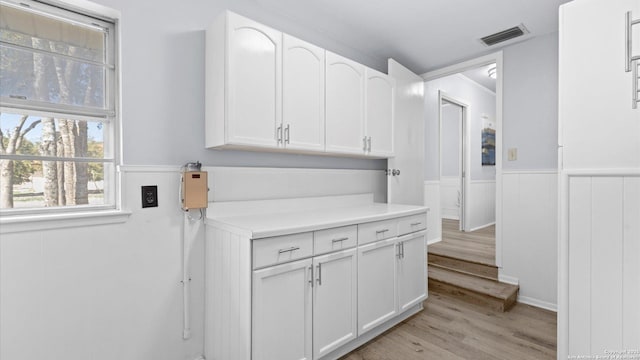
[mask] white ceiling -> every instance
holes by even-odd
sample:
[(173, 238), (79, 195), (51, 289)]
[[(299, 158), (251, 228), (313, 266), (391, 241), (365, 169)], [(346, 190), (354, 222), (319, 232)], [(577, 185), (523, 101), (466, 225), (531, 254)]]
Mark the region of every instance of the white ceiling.
[(571, 0), (248, 0), (326, 35), (356, 50), (381, 60), (392, 57), (419, 74), (498, 50), (509, 42), (489, 48), (480, 43), (479, 38), (523, 23), (531, 33), (510, 42), (513, 42), (558, 31), (558, 6)]

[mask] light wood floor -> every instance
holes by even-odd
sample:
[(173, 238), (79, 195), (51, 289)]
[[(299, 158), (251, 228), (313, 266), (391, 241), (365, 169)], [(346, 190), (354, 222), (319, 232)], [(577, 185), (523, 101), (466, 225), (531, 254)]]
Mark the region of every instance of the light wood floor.
[(430, 359), (465, 359), (482, 360), (486, 359), (533, 360), (556, 359), (556, 313), (518, 303), (508, 312), (504, 313), (496, 311), (441, 293), (430, 291), (429, 297), (424, 304), (425, 309), (346, 356), (341, 360), (407, 360)]
[(452, 257), (488, 265), (495, 265), (495, 225), (471, 232), (463, 232), (459, 231), (459, 221), (455, 220), (442, 219), (442, 241), (428, 247), (428, 251), (432, 253)]

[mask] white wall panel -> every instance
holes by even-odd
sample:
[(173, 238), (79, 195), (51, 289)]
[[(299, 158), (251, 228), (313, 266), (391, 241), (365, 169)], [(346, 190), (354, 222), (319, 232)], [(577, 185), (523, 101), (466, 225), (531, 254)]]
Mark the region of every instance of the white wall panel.
[(441, 177), (440, 182), (440, 214), (441, 218), (448, 219), (459, 220), (460, 212), (460, 196), (461, 192), (460, 183), (460, 179), (456, 177)]
[(596, 177), (592, 179), (592, 188), (591, 249), (591, 314), (592, 318), (591, 337), (592, 354), (604, 355), (606, 350), (622, 349), (622, 284), (622, 259), (623, 193), (623, 178)]
[(557, 216), (557, 174), (552, 171), (510, 171), (503, 174), (503, 234), (502, 256), (503, 260), (500, 276), (518, 279), (520, 286), (519, 301), (527, 302), (550, 309), (555, 309), (557, 305)]
[(605, 356), (608, 352), (638, 349), (640, 342), (639, 322), (640, 318), (640, 266), (640, 177), (635, 176), (569, 176), (568, 267), (569, 285), (568, 310), (568, 351), (570, 356)]
[(640, 177), (631, 178), (631, 177), (624, 178), (624, 189), (623, 200), (624, 204), (623, 247), (623, 309), (623, 349), (640, 349), (640, 311), (639, 307), (640, 301)]
[(590, 270), (591, 266), (591, 214), (592, 210), (591, 187), (591, 178), (576, 178), (571, 180), (570, 186), (569, 201), (572, 205), (569, 211), (570, 234), (569, 249), (571, 256), (569, 263), (569, 275), (571, 279), (569, 283), (569, 318), (573, 319), (568, 344), (570, 354), (590, 354), (591, 304)]
[(471, 231), (485, 227), (486, 227), (495, 223), (496, 186), (495, 180), (480, 180), (474, 181), (472, 180), (470, 184), (470, 195), (466, 205), (470, 207), (470, 211), (467, 212), (469, 221), (468, 226)]

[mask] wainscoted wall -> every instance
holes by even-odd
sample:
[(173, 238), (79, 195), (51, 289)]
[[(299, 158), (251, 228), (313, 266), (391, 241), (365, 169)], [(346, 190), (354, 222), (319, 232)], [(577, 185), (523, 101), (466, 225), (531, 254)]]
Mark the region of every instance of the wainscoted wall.
[(471, 180), (470, 185), (470, 198), (467, 202), (469, 218), (468, 228), (472, 231), (495, 224), (496, 214), (496, 184), (495, 180)]
[(430, 210), (427, 214), (427, 227), (429, 230), (427, 234), (427, 240), (429, 244), (441, 241), (442, 228), (441, 215), (440, 211), (441, 207), (440, 200), (440, 181), (424, 181), (424, 205), (430, 208)]
[(568, 282), (562, 284), (562, 289), (568, 288), (568, 304), (563, 304), (568, 320), (569, 331), (568, 344), (569, 355), (607, 355), (606, 351), (638, 349), (640, 345), (640, 312), (637, 307), (640, 302), (640, 173), (634, 176), (592, 175), (568, 176), (568, 242), (567, 246), (568, 256), (567, 268), (561, 273), (568, 274)]
[(519, 281), (520, 289), (518, 301), (553, 310), (557, 309), (557, 174), (556, 170), (542, 171), (503, 171), (502, 257), (503, 261), (499, 274), (503, 281)]
[[(0, 229), (0, 359), (13, 360), (52, 359), (79, 360), (141, 360), (193, 360), (202, 354), (204, 343), (203, 325), (204, 309), (204, 242), (200, 223), (188, 231), (197, 233), (191, 253), (191, 338), (183, 341), (182, 256), (183, 213), (178, 206), (179, 166), (146, 167), (137, 166), (122, 168), (123, 208), (132, 213), (124, 222), (94, 226), (82, 226), (82, 221), (73, 227), (32, 231), (27, 223), (20, 230), (13, 226)], [(331, 194), (349, 193), (356, 187), (362, 192), (379, 193), (387, 187), (384, 172), (375, 170), (249, 169), (208, 168), (213, 176), (212, 189), (214, 199), (245, 194), (262, 198), (278, 197), (286, 187), (295, 188), (295, 196), (314, 196), (319, 188)], [(158, 185), (158, 208), (140, 208), (142, 185)], [(251, 174), (241, 182), (236, 182), (241, 192), (229, 193), (229, 172)], [(287, 182), (268, 186), (262, 182), (273, 177), (275, 173)]]
[(440, 182), (440, 217), (446, 219), (459, 220), (460, 210), (460, 193), (461, 195), (460, 180), (458, 177), (441, 177)]

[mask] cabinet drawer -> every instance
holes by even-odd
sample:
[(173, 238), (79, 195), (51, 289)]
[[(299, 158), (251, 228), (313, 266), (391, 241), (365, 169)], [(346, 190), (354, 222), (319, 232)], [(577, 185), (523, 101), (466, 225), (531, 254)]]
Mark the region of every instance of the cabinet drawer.
[(399, 236), (410, 233), (426, 229), (426, 214), (421, 214), (404, 217), (398, 219), (398, 234)]
[(294, 260), (312, 256), (313, 254), (313, 232), (303, 233), (253, 240), (253, 267), (254, 269), (280, 263), (288, 262)]
[(357, 242), (357, 225), (350, 226), (347, 226), (323, 230), (314, 232), (314, 254), (316, 255), (348, 248), (356, 246)]
[(367, 223), (358, 225), (358, 244), (363, 244), (385, 239), (395, 237), (398, 235), (398, 219), (392, 219)]

